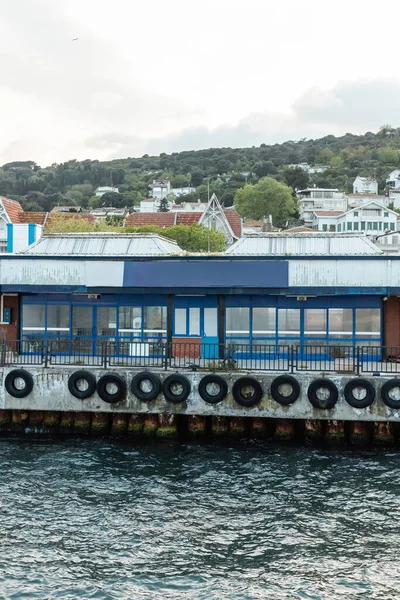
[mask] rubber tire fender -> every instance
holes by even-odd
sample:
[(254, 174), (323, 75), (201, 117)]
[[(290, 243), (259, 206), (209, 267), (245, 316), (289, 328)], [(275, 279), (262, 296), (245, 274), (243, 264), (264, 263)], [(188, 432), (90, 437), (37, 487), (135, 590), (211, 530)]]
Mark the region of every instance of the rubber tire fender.
[[(152, 401), (160, 394), (161, 390), (161, 382), (158, 376), (150, 372), (144, 371), (135, 375), (131, 382), (130, 388), (133, 395), (140, 400), (144, 402)], [(152, 389), (148, 392), (143, 391), (140, 386), (143, 381), (146, 380), (150, 381), (152, 385)]]
[[(273, 399), (281, 405), (289, 405), (295, 402), (298, 398), (300, 394), (300, 385), (297, 379), (290, 375), (282, 375), (277, 377), (272, 381), (271, 388), (270, 392)], [(288, 396), (283, 396), (279, 391), (279, 387), (285, 384), (289, 384), (292, 388), (292, 393)]]
[[(33, 378), (30, 373), (23, 369), (14, 369), (8, 373), (5, 379), (5, 387), (8, 393), (15, 398), (24, 398), (30, 394), (34, 386)], [(19, 389), (15, 387), (14, 383), (17, 378), (23, 379), (25, 383), (25, 387), (23, 389)]]
[(393, 378), (384, 383), (382, 387), (380, 392), (381, 398), (385, 405), (389, 407), (389, 408), (398, 409), (400, 408), (400, 400), (395, 400), (390, 398), (389, 394), (390, 390), (394, 387), (400, 387), (400, 379), (396, 378)]
[[(349, 405), (355, 408), (365, 408), (371, 405), (375, 398), (375, 389), (371, 382), (363, 378), (354, 378), (346, 384), (343, 392), (345, 399)], [(361, 387), (365, 388), (367, 392), (366, 396), (362, 399), (357, 399), (353, 397), (352, 391), (357, 387)]]
[[(198, 388), (199, 394), (203, 400), (209, 404), (216, 404), (224, 400), (227, 395), (228, 391), (228, 386), (226, 381), (221, 376), (214, 374), (210, 374), (203, 377), (200, 382)], [(210, 383), (214, 383), (219, 385), (220, 389), (219, 393), (215, 395), (209, 394), (207, 391), (207, 387)]]
[[(169, 375), (163, 382), (162, 387), (163, 395), (168, 402), (175, 403), (181, 403), (185, 401), (188, 397), (191, 391), (191, 385), (189, 380), (185, 376), (178, 374)], [(178, 395), (171, 392), (171, 386), (174, 384), (180, 384), (183, 388), (182, 393)]]
[[(263, 390), (261, 384), (254, 378), (245, 376), (240, 378), (236, 380), (232, 388), (232, 393), (235, 400), (239, 405), (246, 407), (252, 407), (260, 403), (263, 396)], [(244, 397), (240, 390), (245, 386), (252, 386), (254, 390), (254, 394), (251, 398)]]
[[(97, 392), (100, 398), (105, 402), (112, 404), (116, 403), (122, 400), (126, 397), (127, 388), (126, 381), (118, 375), (110, 373), (105, 375), (101, 377), (97, 383)], [(118, 388), (117, 392), (113, 394), (108, 393), (106, 387), (109, 384), (115, 384)]]
[[(337, 387), (331, 380), (323, 378), (318, 378), (311, 382), (308, 388), (307, 392), (308, 398), (310, 402), (315, 408), (324, 409), (328, 410), (333, 408), (337, 402), (339, 396)], [(316, 394), (317, 390), (322, 387), (327, 389), (330, 391), (330, 395), (328, 399), (324, 400), (319, 399)]]
[[(68, 388), (70, 393), (76, 398), (83, 400), (88, 398), (93, 395), (96, 390), (96, 380), (95, 376), (91, 373), (85, 370), (79, 370), (73, 373), (72, 373), (68, 380)], [(87, 382), (88, 386), (86, 390), (80, 390), (77, 386), (77, 382), (82, 379)]]

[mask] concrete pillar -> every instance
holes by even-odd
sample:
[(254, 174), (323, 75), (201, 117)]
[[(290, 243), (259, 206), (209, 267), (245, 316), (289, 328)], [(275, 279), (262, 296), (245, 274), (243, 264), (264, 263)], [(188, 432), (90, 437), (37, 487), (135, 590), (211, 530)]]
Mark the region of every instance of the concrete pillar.
[(61, 417), (60, 412), (52, 411), (44, 411), (43, 416), (43, 427), (47, 432), (54, 433), (58, 433), (59, 429), (60, 421)]
[(229, 419), (228, 417), (220, 416), (213, 416), (212, 419), (212, 435), (216, 437), (221, 436), (225, 436), (228, 434), (229, 428)]
[(313, 442), (319, 442), (324, 439), (325, 431), (324, 422), (316, 420), (305, 420), (304, 424), (305, 428), (305, 436), (306, 440)]
[(29, 426), (33, 431), (37, 432), (41, 429), (43, 421), (43, 412), (41, 411), (30, 411), (29, 416)]
[(264, 439), (271, 436), (271, 432), (268, 429), (267, 425), (269, 420), (265, 418), (250, 418), (249, 435), (252, 438), (257, 438)]
[(145, 415), (144, 422), (143, 430), (143, 434), (151, 436), (156, 434), (158, 427), (158, 415), (156, 414), (148, 414), (150, 415)]
[(0, 431), (6, 431), (10, 429), (11, 420), (12, 416), (12, 411), (6, 410), (0, 410)]
[(73, 430), (74, 423), (75, 417), (75, 413), (71, 412), (62, 412), (61, 415), (60, 425), (59, 429), (61, 434), (72, 434)]
[(128, 427), (128, 428), (127, 432), (129, 436), (134, 436), (142, 434), (144, 425), (144, 415), (142, 414), (133, 414), (129, 416)]
[(29, 423), (29, 412), (25, 411), (13, 410), (12, 413), (11, 426), (11, 430), (15, 432), (23, 432)]
[(107, 413), (93, 413), (92, 416), (91, 427), (91, 431), (92, 435), (97, 436), (104, 436), (109, 434), (110, 424), (110, 415)]
[(120, 437), (126, 436), (127, 432), (128, 426), (129, 415), (124, 413), (117, 413), (112, 415), (112, 420), (110, 434), (111, 436)]
[(346, 437), (344, 425), (344, 422), (342, 421), (329, 420), (327, 423), (325, 436), (324, 440), (328, 443), (333, 444), (346, 444)]
[(191, 436), (206, 436), (206, 417), (204, 416), (188, 415), (188, 434)]
[(245, 417), (229, 417), (229, 436), (236, 437), (247, 437), (247, 423)]
[(395, 442), (395, 438), (393, 432), (392, 424), (389, 422), (375, 422), (374, 424), (373, 439), (373, 443), (381, 445), (393, 445)]
[(158, 428), (156, 433), (157, 437), (169, 438), (173, 438), (177, 436), (177, 428), (176, 417), (174, 414), (162, 413), (158, 415)]
[(75, 414), (73, 429), (74, 433), (80, 435), (89, 434), (91, 430), (91, 413), (79, 412)]
[(350, 430), (349, 433), (349, 440), (351, 444), (358, 445), (364, 445), (368, 444), (371, 440), (371, 429), (368, 422), (363, 422), (357, 421), (353, 423), (349, 423)]
[(273, 435), (273, 439), (280, 441), (292, 441), (295, 437), (295, 425), (293, 420), (277, 419), (275, 425), (275, 430)]

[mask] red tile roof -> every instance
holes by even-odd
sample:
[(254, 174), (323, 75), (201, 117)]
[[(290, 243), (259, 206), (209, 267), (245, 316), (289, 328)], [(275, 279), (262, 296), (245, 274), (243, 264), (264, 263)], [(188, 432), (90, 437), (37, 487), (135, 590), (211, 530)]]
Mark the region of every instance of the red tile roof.
[(35, 223), (41, 225), (43, 225), (45, 221), (47, 213), (45, 212), (20, 212), (19, 215), (19, 223)]
[(19, 213), (24, 211), (22, 207), (18, 201), (7, 199), (9, 198), (1, 197), (0, 198), (6, 212), (12, 223), (19, 223)]
[(182, 225), (187, 225), (189, 226), (199, 221), (203, 213), (201, 212), (187, 212), (181, 211), (183, 212), (178, 212), (176, 213), (177, 217), (177, 224)]
[(154, 213), (132, 213), (128, 215), (125, 221), (125, 227), (138, 227), (150, 225), (155, 225), (161, 228), (169, 227), (175, 224), (176, 213), (166, 212), (158, 212)]
[(238, 212), (233, 208), (228, 208), (223, 210), (230, 225), (233, 232), (236, 237), (239, 238), (242, 236), (242, 220)]

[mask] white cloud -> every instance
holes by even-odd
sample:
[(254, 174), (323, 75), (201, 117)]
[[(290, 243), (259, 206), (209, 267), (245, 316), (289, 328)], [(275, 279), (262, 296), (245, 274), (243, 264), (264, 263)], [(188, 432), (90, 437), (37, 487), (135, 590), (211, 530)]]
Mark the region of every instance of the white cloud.
[(0, 6), (1, 64), (0, 99), (2, 126), (0, 161), (31, 159), (43, 164), (75, 158), (100, 158), (216, 146), (242, 146), (352, 131), (372, 130), (387, 122), (396, 127), (400, 93), (400, 81), (393, 78), (386, 44), (372, 43), (361, 32), (377, 30), (389, 13), (395, 22), (400, 6), (392, 0), (381, 0), (378, 10), (373, 0), (365, 0), (362, 12), (356, 4), (339, 0), (330, 8), (316, 0), (283, 0), (279, 4), (268, 0), (247, 0), (245, 8), (240, 0), (190, 0), (154, 1), (150, 3), (116, 0), (111, 4), (103, 0), (3, 0)]

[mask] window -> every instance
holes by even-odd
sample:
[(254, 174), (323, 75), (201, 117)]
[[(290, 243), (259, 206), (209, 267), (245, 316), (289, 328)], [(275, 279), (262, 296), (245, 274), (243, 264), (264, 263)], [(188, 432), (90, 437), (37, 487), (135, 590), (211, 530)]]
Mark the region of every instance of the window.
[(192, 307), (190, 308), (189, 309), (189, 335), (198, 336), (200, 335), (200, 308), (198, 307)]
[(129, 336), (140, 337), (142, 333), (142, 307), (121, 306), (119, 309), (119, 327), (118, 331), (120, 335), (125, 336)]
[(381, 321), (381, 312), (379, 308), (375, 308), (373, 309), (356, 309), (356, 335), (363, 337), (380, 337)]
[(366, 227), (366, 223), (365, 222), (361, 222), (361, 231), (365, 231)]
[(392, 222), (390, 224), (390, 229), (391, 231), (395, 231), (395, 224), (396, 223)]
[(187, 333), (187, 322), (186, 324), (187, 316), (187, 309), (185, 308), (176, 308), (174, 313), (175, 319), (174, 333), (177, 335), (186, 335)]
[(47, 332), (51, 335), (69, 335), (70, 325), (70, 305), (47, 305)]
[(350, 231), (352, 230), (352, 222), (347, 222), (347, 230)]
[(378, 230), (378, 224), (377, 222), (373, 222), (373, 230), (376, 231)]
[(300, 333), (300, 309), (279, 309), (278, 314), (278, 327), (279, 335), (284, 335), (288, 334), (291, 335)]
[(367, 230), (370, 230), (368, 231), (372, 230), (372, 222), (367, 222)]
[(253, 313), (252, 332), (254, 336), (275, 336), (276, 330), (276, 308), (271, 308), (257, 307), (253, 309)]
[(217, 308), (204, 308), (204, 335), (207, 337), (216, 337), (218, 334), (217, 326), (218, 312)]
[(45, 328), (45, 305), (23, 304), (22, 311), (22, 315), (23, 333), (34, 334), (38, 334), (43, 335)]
[(329, 227), (329, 231), (331, 232), (335, 232), (336, 230), (336, 226), (334, 225), (330, 225)]
[(322, 227), (322, 229), (325, 233), (327, 230), (327, 224), (323, 224)]
[(332, 308), (328, 310), (329, 326), (329, 333), (330, 337), (341, 337), (348, 338), (352, 337), (353, 333), (353, 313), (352, 309)]
[(389, 213), (385, 211), (384, 214), (384, 218), (389, 218)]
[(305, 335), (315, 335), (319, 334), (322, 336), (326, 336), (326, 309), (304, 309), (304, 331)]
[(358, 222), (354, 222), (354, 231), (358, 231), (359, 229), (359, 224)]
[(116, 307), (98, 307), (96, 311), (96, 320), (97, 336), (116, 336), (116, 314), (117, 312)]
[(354, 212), (354, 217), (358, 217), (359, 216), (359, 212), (357, 211)]
[(337, 231), (340, 232), (341, 232), (341, 224), (338, 224)]
[(250, 309), (247, 307), (240, 307), (236, 308), (226, 308), (226, 331), (227, 335), (249, 335), (249, 325)]
[(158, 337), (166, 336), (167, 330), (167, 310), (165, 306), (145, 306), (143, 311), (144, 313), (144, 337)]

